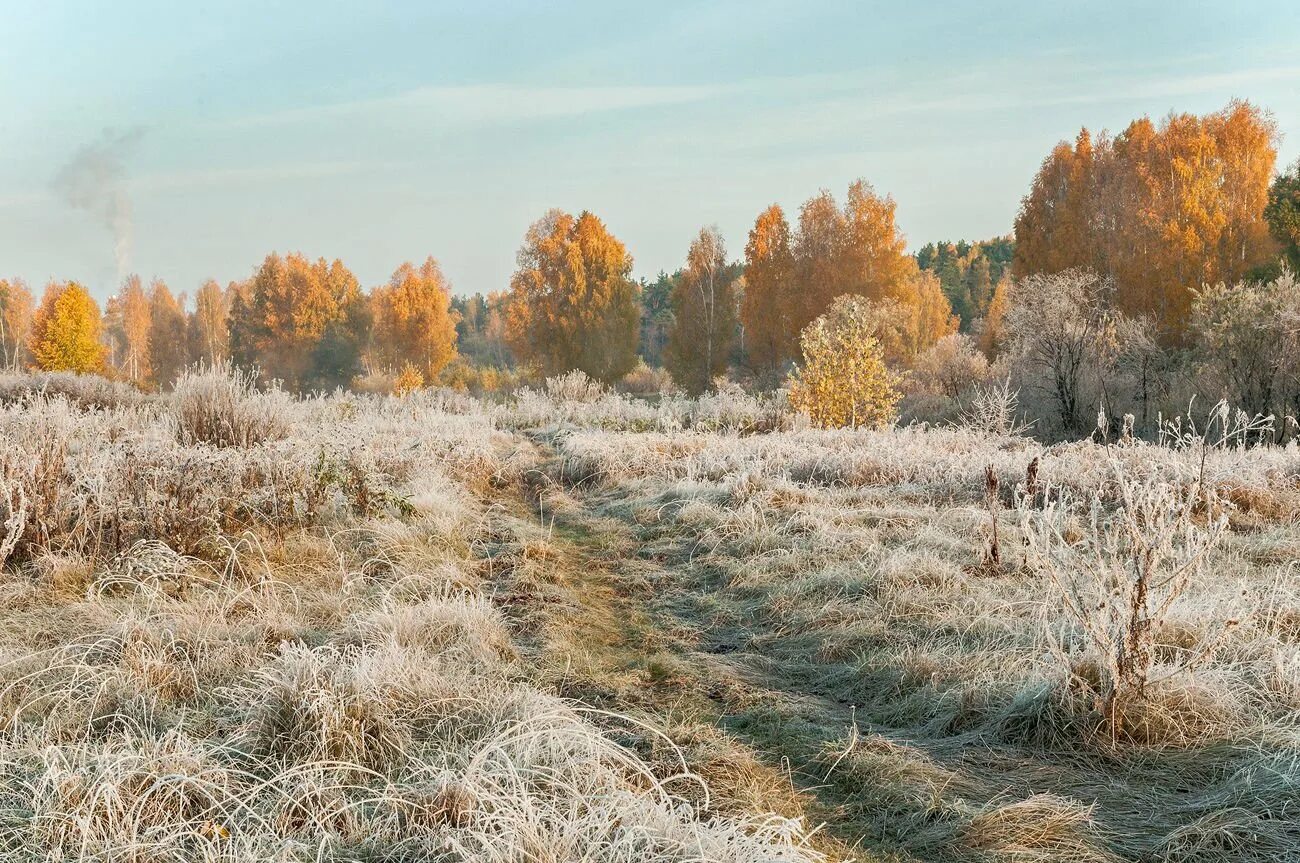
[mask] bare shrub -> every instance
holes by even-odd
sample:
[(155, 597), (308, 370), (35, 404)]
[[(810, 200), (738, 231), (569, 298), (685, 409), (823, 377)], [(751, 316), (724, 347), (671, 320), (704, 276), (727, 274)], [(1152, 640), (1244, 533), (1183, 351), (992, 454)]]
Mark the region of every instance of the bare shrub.
[(1260, 283), (1244, 282), (1233, 285), (1219, 284), (1199, 291), (1193, 304), (1191, 327), (1199, 343), (1203, 371), (1218, 389), (1253, 414), (1300, 414), (1300, 311), (1300, 283), (1295, 274), (1284, 270), (1275, 280)]
[(962, 412), (959, 425), (981, 433), (993, 435), (1019, 435), (1025, 433), (1031, 426), (1020, 418), (1018, 390), (1012, 388), (1009, 379), (999, 383), (976, 387), (968, 405)]
[(637, 366), (624, 377), (619, 383), (619, 389), (632, 395), (645, 396), (659, 396), (673, 393), (675, 389), (671, 375), (664, 368), (648, 366), (644, 361), (640, 359)]
[(912, 373), (914, 379), (924, 390), (942, 395), (952, 399), (958, 399), (973, 388), (986, 384), (991, 373), (988, 360), (978, 348), (973, 338), (965, 334), (951, 334), (940, 339), (928, 349), (917, 357)]
[(149, 403), (152, 398), (127, 384), (92, 374), (81, 374), (65, 371), (48, 372), (42, 371), (0, 373), (0, 404), (8, 404), (35, 397), (55, 398), (60, 396), (79, 407), (107, 409), (138, 406)]
[(1011, 305), (1004, 322), (1009, 340), (1008, 353), (1015, 358), (1018, 372), (1029, 388), (1040, 392), (1052, 402), (1061, 429), (1068, 432), (1080, 430), (1088, 398), (1085, 388), (1090, 379), (1102, 374), (1117, 360), (1118, 317), (1112, 306), (1114, 282), (1089, 270), (1072, 269), (1052, 274), (1033, 274), (1016, 282), (1011, 294)]
[(594, 380), (581, 370), (575, 369), (563, 374), (545, 378), (545, 393), (551, 399), (563, 402), (594, 403), (606, 393), (606, 386)]
[(0, 568), (4, 565), (15, 550), (26, 529), (28, 510), (28, 502), (24, 485), (20, 480), (17, 454), (6, 447), (0, 449)]
[(288, 435), (291, 421), (288, 415), (291, 399), (278, 389), (260, 393), (256, 387), (256, 376), (250, 372), (225, 364), (216, 367), (186, 371), (176, 381), (170, 402), (177, 438), (183, 444), (205, 443), (220, 447), (251, 447), (268, 441), (283, 439)]
[(1170, 609), (1203, 571), (1208, 553), (1220, 542), (1227, 524), (1223, 516), (1203, 524), (1207, 508), (1213, 513), (1213, 493), (1204, 491), (1198, 483), (1155, 478), (1137, 479), (1115, 467), (1116, 507), (1110, 508), (1100, 494), (1094, 494), (1088, 508), (1087, 528), (1076, 539), (1068, 517), (1072, 502), (1065, 495), (1037, 510), (1023, 503), (1019, 512), (1031, 560), (1051, 581), (1075, 630), (1056, 646), (1075, 683), (1092, 696), (1096, 710), (1114, 738), (1126, 737), (1130, 724), (1138, 720), (1155, 684), (1193, 671), (1217, 649), (1236, 620), (1226, 620), (1217, 634), (1183, 651), (1157, 670), (1157, 641), (1167, 623)]

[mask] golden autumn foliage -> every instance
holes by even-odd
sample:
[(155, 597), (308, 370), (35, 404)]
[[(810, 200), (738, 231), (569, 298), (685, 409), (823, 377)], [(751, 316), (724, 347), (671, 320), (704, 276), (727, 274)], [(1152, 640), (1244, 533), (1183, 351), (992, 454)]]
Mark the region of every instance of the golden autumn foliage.
[(1234, 282), (1270, 260), (1276, 251), (1264, 215), (1276, 155), (1277, 129), (1270, 115), (1246, 102), (1234, 101), (1221, 111), (1201, 116), (1174, 113), (1157, 125), (1143, 117), (1113, 138), (1082, 131), (1073, 145), (1061, 142), (1043, 163), (1016, 219), (1015, 269), (1018, 275), (1057, 272), (1072, 268), (1089, 268), (1116, 279), (1116, 305), (1129, 316), (1150, 315), (1168, 342), (1179, 342), (1184, 337), (1194, 291), (1206, 283)]
[(0, 367), (18, 369), (25, 358), (34, 312), (33, 298), (25, 283), (20, 279), (0, 280)]
[(149, 299), (143, 288), (139, 276), (132, 275), (126, 279), (116, 299), (115, 319), (121, 336), (122, 355), (118, 359), (119, 366), (129, 380), (137, 385), (142, 385), (150, 376), (150, 366), (149, 347), (151, 316)]
[(774, 370), (795, 354), (794, 335), (827, 310), (835, 298), (853, 294), (894, 309), (899, 334), (894, 345), (884, 345), (890, 362), (908, 362), (939, 339), (955, 331), (959, 322), (935, 275), (920, 270), (895, 222), (896, 204), (890, 196), (881, 197), (863, 180), (851, 184), (843, 208), (827, 190), (804, 203), (800, 210), (798, 231), (792, 239), (780, 207), (769, 207), (757, 219), (746, 250), (746, 294), (741, 313), (746, 329), (746, 343), (756, 368)]
[(423, 380), (435, 378), (457, 355), (456, 314), (450, 310), (451, 299), (449, 286), (436, 261), (430, 257), (417, 269), (409, 263), (402, 264), (393, 274), (388, 284), (373, 291), (371, 297), (373, 312), (373, 337), (380, 360), (391, 368), (408, 363), (419, 372)]
[(105, 349), (100, 340), (101, 318), (98, 306), (85, 288), (75, 282), (49, 284), (35, 314), (30, 339), (30, 350), (39, 368), (48, 371), (71, 371), (81, 373), (97, 372), (103, 370)]
[[(914, 283), (917, 268), (915, 261), (907, 252), (905, 239), (896, 226), (896, 204), (891, 196), (881, 197), (862, 179), (850, 185), (844, 210), (845, 234), (842, 255), (844, 293), (850, 293), (873, 299), (893, 297), (905, 303), (911, 303), (918, 290)], [(922, 317), (930, 316), (931, 312), (922, 312)]]
[(393, 384), (393, 393), (399, 397), (403, 397), (421, 388), (424, 384), (425, 378), (418, 367), (412, 363), (407, 362), (402, 367)]
[[(338, 260), (328, 263), (323, 258), (313, 262), (298, 253), (282, 257), (274, 253), (268, 256), (249, 282), (233, 291), (229, 310), (230, 350), (235, 363), (247, 367), (258, 366), (266, 376), (282, 380), (293, 390), (309, 384), (327, 385), (348, 382), (331, 378), (347, 378), (360, 350), (360, 341), (365, 322), (364, 300), (355, 276)], [(321, 357), (323, 347), (332, 355)]]
[(896, 406), (901, 397), (896, 379), (886, 366), (883, 346), (873, 335), (877, 305), (864, 297), (845, 295), (834, 300), (829, 310), (806, 327), (801, 335), (802, 363), (792, 375), (789, 398), (793, 407), (809, 416), (814, 425), (824, 428), (841, 427), (884, 427), (896, 418)]
[(1001, 352), (1006, 339), (1005, 326), (1005, 319), (1010, 306), (1011, 283), (1009, 279), (1003, 279), (995, 286), (989, 306), (978, 335), (978, 343), (981, 350), (988, 357), (995, 357)]
[(632, 257), (596, 216), (586, 211), (576, 218), (560, 210), (552, 210), (529, 228), (517, 257), (518, 268), (512, 277), (506, 324), (510, 348), (522, 362), (533, 364), (547, 376), (578, 369), (604, 383), (614, 383), (635, 366), (639, 322), (638, 287), (631, 279)]
[(735, 287), (727, 269), (725, 245), (717, 227), (702, 229), (689, 248), (686, 265), (677, 279), (672, 292), (673, 324), (665, 357), (666, 365), (675, 382), (687, 393), (697, 395), (709, 390), (714, 379), (726, 371), (736, 332), (736, 306)]
[(749, 236), (745, 251), (745, 290), (740, 310), (740, 318), (745, 330), (746, 344), (750, 362), (755, 368), (774, 373), (797, 352), (797, 331), (794, 321), (800, 315), (796, 308), (800, 300), (795, 281), (794, 260), (790, 227), (782, 209), (774, 205), (760, 213)]
[(904, 309), (908, 338), (905, 362), (910, 364), (913, 359), (944, 337), (957, 332), (960, 320), (953, 312), (949, 301), (943, 292), (939, 279), (934, 273), (912, 270), (909, 275), (900, 281), (897, 291), (891, 298)]

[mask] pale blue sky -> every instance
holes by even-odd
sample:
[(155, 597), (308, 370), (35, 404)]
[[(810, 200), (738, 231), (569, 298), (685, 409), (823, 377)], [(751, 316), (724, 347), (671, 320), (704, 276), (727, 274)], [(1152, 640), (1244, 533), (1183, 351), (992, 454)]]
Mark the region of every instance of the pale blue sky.
[(505, 288), (526, 226), (550, 207), (597, 212), (634, 253), (638, 275), (674, 269), (701, 225), (718, 224), (737, 258), (756, 212), (775, 201), (791, 212), (821, 187), (838, 194), (859, 175), (897, 198), (900, 224), (913, 247), (940, 238), (983, 238), (1009, 231), (1021, 196), (1050, 146), (1085, 126), (1118, 130), (1136, 115), (1215, 110), (1237, 95), (1273, 110), (1283, 134), (1282, 164), (1300, 156), (1300, 13), (1293, 0), (1269, 2), (826, 2), (647, 3), (29, 2), (3, 1), (0, 20), (0, 275), (21, 276), (37, 287), (52, 277), (82, 279), (102, 299), (115, 288), (117, 268), (108, 208), (117, 201), (119, 227), (130, 228), (129, 268), (190, 292), (205, 278), (244, 278), (270, 249), (342, 258), (367, 286), (380, 282), (403, 260), (436, 256), (460, 293)]

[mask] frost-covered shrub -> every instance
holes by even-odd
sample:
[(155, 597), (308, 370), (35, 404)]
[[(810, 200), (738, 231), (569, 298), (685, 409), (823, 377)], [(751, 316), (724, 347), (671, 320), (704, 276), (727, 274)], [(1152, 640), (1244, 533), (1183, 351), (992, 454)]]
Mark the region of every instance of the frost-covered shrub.
[(184, 444), (204, 443), (219, 447), (247, 447), (286, 437), (291, 423), (292, 399), (278, 389), (258, 392), (255, 374), (227, 365), (220, 365), (212, 368), (190, 370), (182, 374), (175, 383), (169, 402), (178, 440)]

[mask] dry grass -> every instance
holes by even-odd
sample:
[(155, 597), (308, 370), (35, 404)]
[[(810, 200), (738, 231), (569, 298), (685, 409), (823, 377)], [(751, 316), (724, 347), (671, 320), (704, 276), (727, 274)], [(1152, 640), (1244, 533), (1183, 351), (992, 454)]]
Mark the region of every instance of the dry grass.
[[(544, 675), (521, 660), (512, 622), (492, 598), (484, 549), (490, 546), (492, 490), (514, 485), (527, 464), (517, 440), (496, 430), (487, 409), (445, 394), (424, 391), (402, 400), (342, 395), (303, 400), (253, 392), (246, 381), (210, 372), (182, 379), (175, 393), (146, 402), (98, 407), (38, 393), (0, 407), (5, 471), (0, 506), (8, 559), (0, 567), (0, 837), (0, 859), (125, 861), (435, 859), (440, 860), (817, 861), (804, 824), (748, 806), (713, 807), (703, 781), (681, 755), (649, 762), (613, 740), (610, 717), (592, 715), (537, 685)], [(519, 552), (539, 580), (552, 561), (541, 543)]]
[[(820, 861), (826, 849), (796, 816), (807, 794), (822, 798), (835, 835), (864, 849), (930, 860), (1283, 860), (1300, 853), (1292, 812), (1300, 771), (1300, 615), (1300, 451), (1292, 447), (1039, 444), (1025, 437), (969, 428), (808, 431), (773, 402), (727, 389), (697, 402), (667, 394), (653, 404), (564, 380), (495, 405), (432, 389), (397, 398), (340, 394), (296, 400), (211, 372), (183, 379), (173, 395), (109, 400), (10, 382), (18, 396), (0, 406), (0, 860), (362, 859)], [(1120, 660), (1133, 624), (1142, 634), (1138, 677)], [(556, 690), (636, 714), (637, 724), (555, 695)], [(1001, 565), (984, 563), (991, 518), (997, 520)], [(584, 579), (581, 566), (599, 559), (617, 585)], [(702, 704), (717, 704), (721, 729), (693, 718)], [(1133, 574), (1146, 584), (1142, 613), (1134, 614)]]
[[(1300, 452), (1296, 447), (1110, 445), (1086, 442), (1045, 447), (1027, 438), (965, 429), (906, 428), (880, 432), (792, 431), (755, 436), (669, 432), (575, 431), (557, 438), (564, 476), (585, 481), (591, 505), (634, 531), (644, 556), (662, 562), (659, 606), (668, 619), (698, 627), (702, 643), (726, 644), (727, 661), (762, 677), (769, 691), (803, 698), (796, 719), (737, 703), (738, 721), (756, 741), (822, 740), (821, 765), (837, 764), (826, 782), (853, 835), (929, 859), (1078, 860), (1268, 860), (1300, 854), (1291, 819), (1300, 737), (1295, 706), (1300, 599), (1293, 585), (1300, 538)], [(991, 510), (999, 520), (1001, 567), (986, 565)], [(1146, 638), (1133, 661), (1123, 658), (1130, 623)], [(848, 747), (842, 733), (855, 720), (874, 734)], [(1133, 615), (1136, 581), (1147, 588)]]

